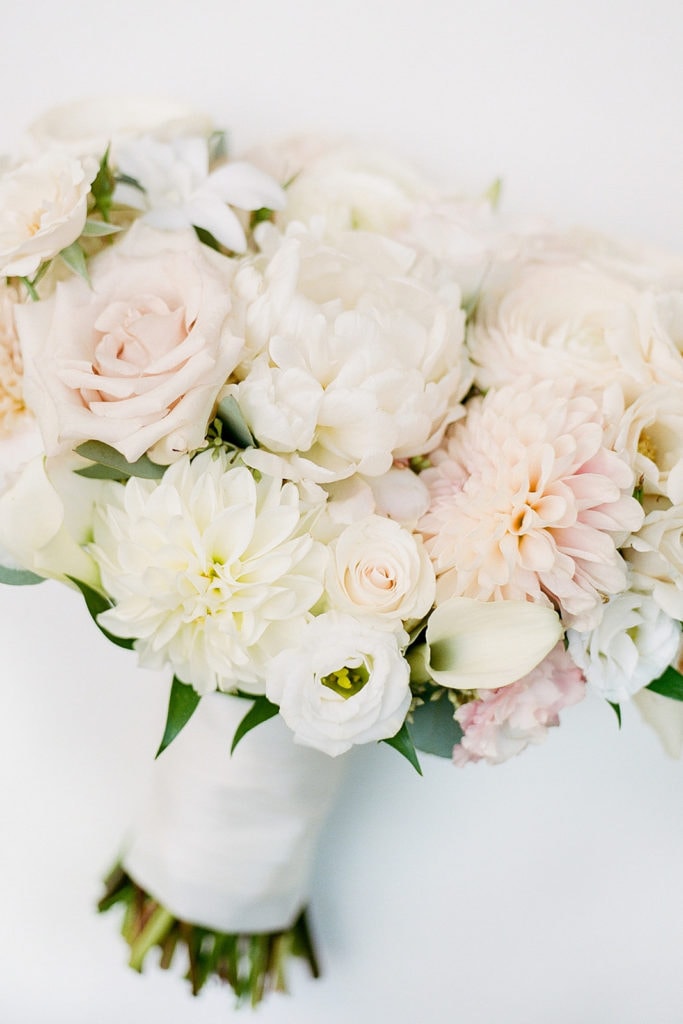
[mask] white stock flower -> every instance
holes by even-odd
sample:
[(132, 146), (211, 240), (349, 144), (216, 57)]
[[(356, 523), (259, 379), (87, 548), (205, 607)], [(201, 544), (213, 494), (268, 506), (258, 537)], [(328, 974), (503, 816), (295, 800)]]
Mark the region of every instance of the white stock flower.
[(235, 252), (244, 252), (247, 246), (244, 230), (237, 216), (230, 207), (251, 211), (265, 207), (279, 211), (285, 204), (284, 191), (271, 177), (246, 162), (226, 162), (210, 172), (208, 142), (203, 138), (177, 138), (166, 144), (147, 137), (122, 146), (117, 155), (119, 170), (137, 181), (144, 191), (127, 184), (117, 186), (114, 199), (141, 211), (146, 222), (159, 229), (175, 231), (195, 226), (209, 232), (226, 248)]
[(216, 396), (235, 365), (241, 350), (241, 341), (228, 334), (226, 320), (230, 307), (229, 283), (233, 270), (232, 262), (200, 244), (191, 233), (163, 234), (135, 224), (121, 242), (89, 261), (92, 288), (75, 276), (59, 284), (51, 298), (19, 308), (16, 315), (25, 362), (25, 389), (28, 402), (37, 414), (48, 455), (83, 441), (98, 440), (115, 447), (131, 463), (148, 451), (153, 460), (166, 465), (186, 452), (202, 446)]
[(421, 454), (437, 445), (447, 425), (464, 413), (460, 402), (469, 388), (471, 373), (463, 343), (464, 316), (457, 287), (436, 285), (432, 277), (424, 276), (416, 252), (380, 236), (358, 231), (346, 233), (332, 246), (296, 224), (282, 237), (269, 225), (262, 225), (257, 236), (265, 251), (236, 275), (234, 289), (241, 296), (247, 357), (239, 373), (244, 379), (232, 388), (257, 440), (286, 461), (288, 474), (325, 483), (360, 474), (371, 478), (387, 473), (394, 459)]
[(330, 559), (326, 576), (326, 596), (332, 608), (354, 615), (360, 619), (375, 619), (378, 626), (391, 629), (400, 628), (402, 622), (421, 619), (433, 605), (435, 591), (435, 578), (432, 566), (421, 540), (395, 522), (380, 516), (372, 515), (346, 527), (330, 546)]
[(351, 616), (335, 612), (327, 612), (313, 619), (300, 634), (298, 645), (282, 651), (273, 658), (267, 670), (266, 693), (269, 700), (279, 704), (280, 713), (294, 733), (295, 741), (319, 749), (332, 756), (342, 754), (354, 745), (392, 737), (399, 731), (410, 705), (409, 667), (401, 652), (397, 635), (362, 623)]
[(87, 197), (98, 166), (94, 162), (86, 164), (59, 151), (51, 151), (6, 172), (0, 179), (0, 276), (31, 276), (36, 272), (41, 262), (50, 259), (77, 239), (81, 233), (87, 216)]
[(681, 636), (680, 624), (660, 609), (652, 597), (631, 590), (615, 596), (604, 606), (601, 621), (590, 633), (580, 633), (571, 629), (567, 631), (568, 650), (575, 663), (582, 669), (589, 684), (608, 700), (615, 702), (627, 700), (640, 689), (659, 677), (676, 656)]
[(326, 555), (324, 547), (310, 538), (310, 510), (302, 504), (297, 486), (264, 476), (257, 481), (246, 467), (234, 465), (225, 454), (208, 451), (191, 460), (185, 456), (168, 469), (160, 481), (133, 479), (119, 489), (119, 501), (100, 506), (95, 523), (93, 553), (100, 567), (103, 585), (117, 605), (100, 617), (103, 625), (115, 635), (135, 638), (141, 664), (157, 668), (170, 665), (177, 676), (201, 693), (240, 688), (252, 693), (261, 693), (269, 659), (298, 635), (321, 594)]

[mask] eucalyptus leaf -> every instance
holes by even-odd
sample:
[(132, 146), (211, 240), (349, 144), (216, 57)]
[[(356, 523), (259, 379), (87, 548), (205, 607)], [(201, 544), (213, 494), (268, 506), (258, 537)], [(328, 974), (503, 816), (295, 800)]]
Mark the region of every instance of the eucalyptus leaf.
[(70, 581), (79, 589), (85, 601), (86, 606), (94, 622), (105, 637), (115, 645), (128, 650), (133, 649), (134, 639), (115, 636), (105, 629), (98, 621), (99, 614), (113, 607), (113, 603), (101, 593), (75, 577), (67, 576)]
[(102, 442), (96, 441), (88, 441), (81, 444), (75, 449), (76, 453), (97, 464), (118, 472), (121, 477), (127, 478), (133, 476), (149, 479), (158, 479), (162, 477), (167, 467), (152, 462), (148, 457), (144, 455), (134, 463), (129, 463), (117, 450)]
[(106, 480), (110, 480), (118, 482), (124, 482), (128, 478), (122, 471), (98, 464), (93, 464), (74, 471), (77, 475), (89, 479)]
[(404, 756), (421, 776), (423, 774), (411, 735), (411, 734), (405, 721), (400, 729), (393, 737), (385, 739), (381, 741), (396, 749), (402, 756)]
[(650, 683), (646, 688), (663, 696), (679, 701), (683, 701), (683, 675), (670, 665), (658, 679)]
[(95, 237), (104, 236), (116, 233), (122, 229), (118, 226), (104, 221), (92, 220), (86, 220), (82, 233), (83, 236), (90, 237)]
[(242, 449), (252, 447), (257, 447), (257, 443), (247, 424), (237, 401), (232, 394), (220, 400), (216, 415), (223, 425), (222, 439), (235, 447)]
[(410, 731), (415, 747), (421, 751), (450, 759), (454, 748), (459, 742), (463, 734), (461, 727), (454, 717), (454, 706), (445, 693), (435, 700), (428, 700), (423, 704), (418, 706), (413, 713), (413, 720), (410, 726)]
[(59, 255), (67, 266), (75, 273), (82, 277), (90, 286), (90, 280), (88, 272), (86, 256), (84, 251), (78, 242), (74, 242), (60, 251)]
[(30, 571), (22, 569), (17, 569), (0, 565), (0, 583), (16, 586), (36, 585), (45, 581), (45, 578)]
[(232, 754), (241, 740), (254, 728), (273, 717), (279, 713), (279, 707), (271, 702), (264, 696), (257, 696), (254, 700), (254, 702), (241, 721), (238, 726), (233, 739), (230, 752)]
[(201, 698), (192, 686), (183, 682), (174, 676), (171, 687), (165, 729), (159, 748), (156, 754), (155, 759), (165, 750), (178, 735), (189, 721), (197, 708)]

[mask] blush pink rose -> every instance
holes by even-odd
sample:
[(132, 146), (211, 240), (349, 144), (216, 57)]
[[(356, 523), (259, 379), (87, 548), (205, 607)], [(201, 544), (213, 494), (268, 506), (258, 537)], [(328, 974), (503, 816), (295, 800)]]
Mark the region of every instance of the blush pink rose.
[(136, 224), (122, 241), (90, 261), (91, 288), (76, 276), (59, 284), (50, 299), (20, 307), (17, 324), (25, 365), (25, 399), (38, 418), (47, 453), (53, 455), (90, 439), (112, 445), (131, 463), (147, 452), (156, 463), (167, 464), (202, 445), (217, 395), (239, 359), (243, 343), (227, 330), (233, 262), (201, 245), (190, 231), (168, 235)]

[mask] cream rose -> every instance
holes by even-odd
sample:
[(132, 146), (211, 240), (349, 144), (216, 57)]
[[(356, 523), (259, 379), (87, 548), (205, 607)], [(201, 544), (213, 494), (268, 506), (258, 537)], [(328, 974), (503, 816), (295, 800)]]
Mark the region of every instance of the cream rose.
[(625, 413), (616, 436), (615, 448), (626, 453), (631, 461), (637, 478), (641, 480), (644, 493), (664, 495), (675, 504), (683, 503), (683, 383), (654, 385), (641, 394)]
[(83, 163), (58, 151), (51, 151), (34, 160), (23, 163), (9, 171), (0, 180), (0, 276), (30, 276), (36, 272), (41, 262), (50, 259), (77, 239), (81, 233), (87, 216), (87, 198), (97, 167), (96, 162)]
[(433, 605), (436, 585), (433, 568), (421, 540), (395, 522), (375, 514), (347, 527), (331, 545), (331, 556), (326, 579), (326, 591), (329, 602), (335, 608), (361, 618), (372, 617), (380, 625), (390, 628), (400, 627), (402, 621), (421, 619)]
[(158, 463), (168, 464), (202, 444), (217, 394), (239, 358), (241, 343), (226, 329), (232, 262), (204, 247), (189, 232), (170, 235), (135, 225), (123, 241), (90, 261), (92, 289), (75, 277), (59, 285), (50, 299), (18, 309), (17, 323), (25, 361), (25, 394), (38, 418), (48, 455), (87, 440), (99, 440), (117, 449), (131, 462), (146, 452)]

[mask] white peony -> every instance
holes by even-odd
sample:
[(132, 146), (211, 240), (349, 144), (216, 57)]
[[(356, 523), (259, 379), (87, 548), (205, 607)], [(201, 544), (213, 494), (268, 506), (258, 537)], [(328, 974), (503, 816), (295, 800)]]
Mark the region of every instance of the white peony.
[(274, 179), (246, 162), (227, 162), (210, 172), (208, 142), (203, 138), (178, 138), (166, 144), (151, 138), (144, 138), (121, 146), (117, 156), (119, 170), (137, 181), (141, 188), (121, 183), (113, 196), (116, 201), (140, 210), (145, 221), (152, 226), (163, 230), (176, 231), (196, 226), (209, 232), (227, 249), (240, 253), (246, 251), (247, 243), (242, 225), (231, 207), (251, 211), (265, 207), (276, 210), (282, 209), (285, 204), (284, 192)]
[(299, 635), (322, 591), (326, 554), (324, 547), (310, 537), (311, 516), (295, 485), (263, 476), (257, 481), (246, 467), (233, 464), (225, 454), (208, 451), (191, 460), (185, 456), (168, 469), (160, 481), (133, 479), (119, 489), (119, 499), (99, 507), (95, 522), (93, 554), (99, 564), (105, 589), (117, 606), (100, 617), (102, 624), (115, 635), (135, 638), (141, 665), (157, 668), (170, 665), (177, 676), (202, 694), (217, 689), (261, 693), (269, 658)]
[(362, 623), (347, 614), (328, 612), (313, 619), (302, 632), (297, 646), (291, 646), (274, 657), (267, 671), (266, 696), (280, 706), (280, 713), (294, 733), (295, 741), (324, 751), (332, 756), (342, 754), (354, 745), (393, 737), (402, 725), (411, 702), (408, 665), (401, 652), (397, 635)]
[(50, 151), (32, 161), (25, 162), (6, 172), (0, 179), (0, 276), (32, 276), (42, 262), (50, 259), (77, 239), (83, 230), (87, 215), (87, 197), (98, 166), (93, 161), (86, 164), (59, 151)]
[(372, 515), (346, 527), (330, 546), (330, 559), (326, 576), (326, 596), (331, 607), (363, 619), (374, 619), (379, 627), (394, 629), (409, 620), (418, 620), (425, 616), (433, 604), (436, 587), (433, 567), (420, 539), (395, 522), (380, 516)]
[(257, 236), (265, 251), (235, 276), (235, 308), (241, 303), (241, 320), (234, 319), (233, 330), (244, 329), (246, 358), (240, 371), (242, 382), (231, 387), (257, 440), (287, 462), (287, 474), (326, 483), (359, 473), (371, 478), (387, 473), (394, 459), (417, 455), (436, 446), (448, 424), (464, 413), (460, 403), (469, 388), (471, 373), (463, 343), (464, 318), (457, 286), (435, 286), (433, 277), (424, 277), (416, 252), (380, 236), (358, 231), (346, 233), (333, 247), (295, 224), (284, 237), (268, 225)]
[(680, 624), (660, 609), (652, 597), (630, 590), (611, 598), (604, 607), (600, 624), (589, 633), (580, 633), (571, 629), (567, 632), (568, 648), (573, 661), (582, 669), (589, 684), (608, 700), (615, 702), (627, 700), (640, 689), (659, 677), (676, 656), (681, 636)]

